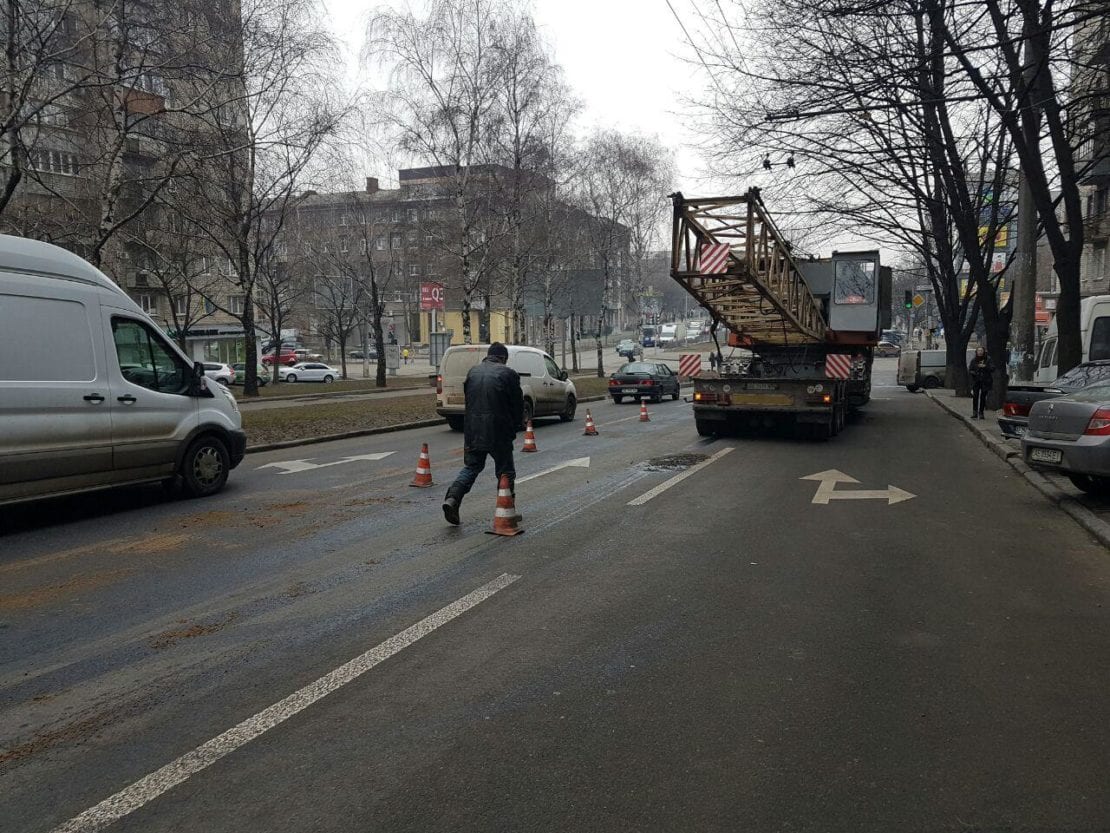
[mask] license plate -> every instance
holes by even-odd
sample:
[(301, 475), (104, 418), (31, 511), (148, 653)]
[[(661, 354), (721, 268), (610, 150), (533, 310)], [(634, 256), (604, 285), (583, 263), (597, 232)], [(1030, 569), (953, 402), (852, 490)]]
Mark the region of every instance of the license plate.
[(762, 391), (772, 391), (777, 389), (777, 385), (770, 383), (747, 383), (744, 387), (745, 390)]
[(623, 393), (637, 393), (638, 389), (634, 387), (626, 387), (621, 389)]
[(1030, 449), (1030, 459), (1038, 462), (1055, 463), (1060, 463), (1062, 460), (1062, 451), (1036, 447)]

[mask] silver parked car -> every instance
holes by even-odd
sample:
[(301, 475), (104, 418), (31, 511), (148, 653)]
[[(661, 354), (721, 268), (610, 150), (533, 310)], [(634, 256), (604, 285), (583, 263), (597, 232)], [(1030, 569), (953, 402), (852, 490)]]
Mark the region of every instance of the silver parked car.
[(1098, 384), (1065, 396), (1036, 402), (1030, 410), (1027, 434), (1022, 439), (1023, 457), (1027, 464), (1038, 469), (1056, 471), (1067, 476), (1077, 488), (1092, 494), (1110, 495), (1110, 384)]
[(339, 371), (325, 364), (313, 362), (302, 362), (289, 367), (279, 367), (279, 380), (289, 382), (316, 382), (331, 383), (339, 377)]

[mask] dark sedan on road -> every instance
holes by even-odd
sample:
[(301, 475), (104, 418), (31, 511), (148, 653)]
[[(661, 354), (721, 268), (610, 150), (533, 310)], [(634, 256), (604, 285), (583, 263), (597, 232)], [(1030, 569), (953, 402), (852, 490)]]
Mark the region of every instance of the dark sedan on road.
[(611, 375), (609, 381), (609, 392), (615, 403), (619, 404), (627, 396), (639, 401), (645, 397), (657, 403), (665, 396), (669, 394), (675, 400), (679, 399), (680, 385), (678, 377), (665, 363), (645, 362), (628, 362)]
[(1036, 402), (1030, 410), (1027, 432), (1021, 440), (1025, 463), (1034, 468), (1059, 472), (1069, 478), (1076, 487), (1091, 494), (1110, 495), (1110, 384), (1098, 384), (1068, 395)]

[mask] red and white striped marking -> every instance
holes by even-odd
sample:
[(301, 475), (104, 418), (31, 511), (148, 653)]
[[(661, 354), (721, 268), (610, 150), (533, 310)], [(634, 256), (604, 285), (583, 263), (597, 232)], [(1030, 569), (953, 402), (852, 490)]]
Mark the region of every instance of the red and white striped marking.
[(702, 358), (701, 354), (681, 354), (679, 361), (679, 376), (694, 377), (700, 374)]
[(720, 274), (726, 272), (730, 250), (729, 244), (709, 243), (702, 243), (699, 252), (699, 272), (703, 274)]
[(827, 378), (844, 379), (848, 379), (850, 375), (852, 361), (850, 356), (842, 354), (831, 354), (826, 357), (825, 364), (825, 374)]

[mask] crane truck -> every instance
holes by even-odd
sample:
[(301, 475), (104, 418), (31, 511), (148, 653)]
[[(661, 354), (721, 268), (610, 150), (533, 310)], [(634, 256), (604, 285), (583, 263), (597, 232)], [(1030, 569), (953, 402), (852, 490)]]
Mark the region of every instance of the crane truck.
[[(797, 259), (765, 208), (758, 188), (736, 197), (686, 198), (680, 193), (672, 194), (673, 211), (671, 276), (709, 313), (715, 350), (721, 359), (717, 371), (701, 372), (694, 378), (693, 407), (698, 434), (707, 436), (742, 427), (789, 425), (826, 440), (843, 429), (849, 411), (860, 408), (870, 400), (873, 357), (882, 329), (891, 325), (891, 270), (880, 265), (878, 250), (837, 252), (824, 259)], [(729, 346), (743, 349), (741, 356), (723, 357), (716, 331), (727, 327)]]

